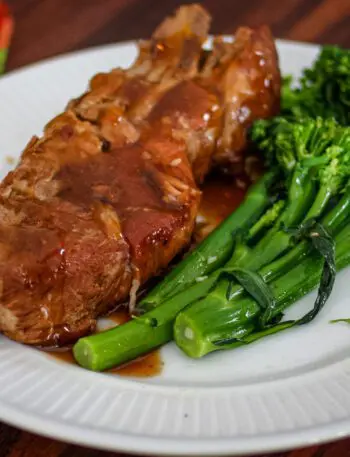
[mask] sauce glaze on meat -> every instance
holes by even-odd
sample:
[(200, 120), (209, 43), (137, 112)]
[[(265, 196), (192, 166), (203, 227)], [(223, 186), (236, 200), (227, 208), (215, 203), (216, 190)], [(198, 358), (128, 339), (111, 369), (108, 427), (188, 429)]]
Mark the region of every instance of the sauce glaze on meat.
[(16, 169), (7, 176), (0, 187), (0, 293), (0, 331), (17, 341), (37, 345), (63, 345), (93, 331), (98, 317), (129, 300), (132, 306), (139, 286), (166, 267), (173, 258), (190, 243), (201, 195), (198, 186), (213, 165), (236, 168), (246, 144), (246, 130), (254, 119), (274, 115), (279, 109), (280, 78), (276, 52), (271, 34), (265, 26), (254, 30), (244, 27), (237, 31), (234, 43), (225, 43), (217, 37), (212, 51), (204, 54), (201, 48), (207, 36), (210, 18), (200, 5), (189, 5), (179, 9), (174, 17), (166, 19), (156, 30), (151, 40), (140, 43), (140, 54), (134, 65), (126, 70), (117, 69), (93, 77), (88, 92), (69, 103), (65, 112), (47, 124), (42, 138), (34, 137), (27, 146)]

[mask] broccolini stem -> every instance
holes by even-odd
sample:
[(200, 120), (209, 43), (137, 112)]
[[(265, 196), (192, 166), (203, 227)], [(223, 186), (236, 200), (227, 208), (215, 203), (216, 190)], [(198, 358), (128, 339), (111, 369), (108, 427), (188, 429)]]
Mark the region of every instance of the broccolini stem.
[[(255, 312), (257, 308), (252, 306), (249, 298), (249, 309), (245, 308), (246, 298), (244, 298), (245, 290), (241, 285), (226, 278), (218, 280), (214, 288), (203, 298), (192, 303), (178, 315), (174, 328), (175, 337), (179, 340), (178, 346), (182, 347), (183, 335), (183, 329), (190, 328), (187, 333), (203, 335), (202, 341), (207, 341), (210, 349), (212, 343), (218, 336), (218, 332), (221, 332), (221, 339), (225, 339), (225, 335), (230, 334), (237, 329), (242, 332), (247, 318), (251, 319), (251, 312)], [(260, 270), (260, 274), (266, 282), (272, 282), (289, 271), (309, 255), (312, 250), (311, 244), (306, 241), (302, 241), (284, 255)], [(350, 216), (350, 186), (334, 208), (325, 215), (322, 221), (324, 227), (332, 236), (340, 231), (349, 220)], [(292, 235), (280, 232), (280, 242), (290, 241)], [(237, 302), (242, 300), (242, 308), (237, 308)], [(227, 298), (227, 291), (230, 284), (230, 296)], [(201, 351), (204, 351), (202, 343), (200, 343)]]
[(309, 169), (297, 167), (294, 170), (288, 192), (288, 202), (284, 209), (272, 228), (263, 237), (254, 248), (245, 250), (245, 253), (239, 250), (233, 253), (226, 266), (237, 266), (257, 270), (270, 262), (277, 256), (283, 253), (289, 247), (290, 241), (290, 236), (285, 233), (283, 229), (296, 225), (303, 220), (305, 215), (310, 207), (315, 194), (315, 183), (312, 178), (312, 174)]
[[(232, 256), (225, 265), (225, 268), (236, 267), (241, 267), (255, 271), (268, 264), (291, 247), (291, 235), (285, 232), (284, 228), (298, 223), (302, 220), (310, 205), (315, 192), (315, 184), (310, 175), (310, 170), (306, 168), (301, 168), (297, 166), (294, 171), (289, 189), (288, 202), (275, 224), (259, 242), (253, 249), (246, 247), (239, 246)], [(214, 290), (209, 293), (221, 296), (225, 301), (225, 295), (222, 290), (227, 290), (230, 280), (222, 276), (217, 283)], [(208, 296), (202, 301), (209, 300)]]
[[(242, 345), (250, 343), (268, 335), (282, 331), (293, 326), (296, 322), (285, 322), (260, 331), (255, 331), (260, 314), (262, 309), (252, 297), (245, 295), (240, 298), (235, 297), (228, 306), (222, 306), (218, 296), (212, 297), (205, 308), (201, 307), (196, 310), (192, 307), (187, 308), (184, 312), (180, 312), (175, 320), (174, 335), (176, 343), (189, 357), (198, 358), (214, 351), (232, 349)], [(271, 285), (275, 298), (274, 317), (279, 316), (284, 309), (315, 288), (319, 282), (323, 266), (323, 259), (317, 253), (307, 256), (295, 266), (277, 279)], [(338, 270), (350, 265), (350, 226), (348, 223), (335, 238), (336, 248), (336, 265)]]
[(305, 220), (307, 219), (316, 218), (323, 212), (330, 200), (333, 195), (329, 188), (325, 186), (322, 186), (317, 193), (314, 201), (305, 218)]
[(261, 234), (265, 230), (271, 227), (274, 223), (279, 217), (285, 206), (285, 200), (279, 200), (270, 208), (269, 208), (251, 228), (248, 234), (248, 241), (253, 240)]
[(198, 282), (177, 295), (167, 300), (159, 306), (146, 313), (140, 317), (136, 317), (130, 321), (107, 331), (96, 334), (79, 339), (73, 348), (73, 353), (78, 364), (90, 370), (97, 371), (102, 371), (120, 365), (143, 355), (160, 346), (165, 344), (173, 339), (173, 323), (177, 314), (187, 305), (193, 301), (201, 297), (206, 295), (217, 280), (220, 270), (219, 270), (202, 282)]

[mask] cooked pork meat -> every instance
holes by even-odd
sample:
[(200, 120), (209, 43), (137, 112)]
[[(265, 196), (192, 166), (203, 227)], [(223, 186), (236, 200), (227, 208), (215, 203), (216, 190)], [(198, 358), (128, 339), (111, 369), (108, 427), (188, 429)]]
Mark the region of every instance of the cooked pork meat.
[(212, 56), (208, 64), (212, 69), (213, 76), (219, 80), (218, 85), (223, 95), (224, 125), (217, 143), (213, 159), (216, 164), (234, 171), (238, 164), (243, 164), (242, 155), (245, 150), (247, 129), (255, 119), (270, 117), (277, 114), (280, 108), (280, 77), (274, 43), (270, 31), (265, 25), (256, 29), (250, 29), (246, 27), (239, 28), (235, 35), (235, 41), (231, 44), (224, 43), (219, 37), (214, 42)]
[[(207, 37), (210, 23), (210, 18), (204, 9), (197, 5), (193, 5), (189, 7), (180, 7), (175, 17), (168, 18), (156, 29), (151, 40), (141, 42), (139, 46), (139, 55), (132, 67), (126, 70), (116, 69), (108, 73), (97, 74), (90, 82), (90, 90), (81, 97), (67, 105), (81, 118), (98, 124), (101, 129), (101, 134), (115, 146), (119, 146), (124, 142), (134, 142), (137, 137), (137, 132), (133, 126), (142, 123), (147, 117), (163, 94), (181, 81), (196, 76), (198, 72), (198, 63), (201, 56), (202, 46)], [(117, 122), (121, 128), (116, 128)]]
[(276, 54), (272, 38), (267, 29), (239, 29), (235, 43), (226, 44), (217, 39), (212, 52), (204, 55), (202, 49), (208, 30), (209, 16), (199, 5), (181, 7), (175, 16), (163, 22), (150, 41), (141, 43), (139, 57), (131, 68), (98, 75), (91, 82), (88, 92), (70, 103), (65, 112), (47, 124), (42, 138), (34, 137), (27, 146), (16, 169), (7, 176), (0, 187), (0, 241), (1, 267), (0, 330), (9, 337), (28, 344), (43, 345), (60, 345), (71, 342), (93, 330), (97, 317), (128, 301), (132, 304), (138, 287), (166, 267), (176, 254), (186, 247), (190, 240), (200, 199), (197, 183), (202, 181), (214, 160), (221, 164), (235, 162), (245, 145), (245, 129), (256, 118), (272, 115), (278, 110), (280, 81)]

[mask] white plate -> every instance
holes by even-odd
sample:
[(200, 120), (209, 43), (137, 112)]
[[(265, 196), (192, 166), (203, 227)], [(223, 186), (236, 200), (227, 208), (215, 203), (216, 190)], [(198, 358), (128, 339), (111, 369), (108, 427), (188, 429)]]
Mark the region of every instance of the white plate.
[[(147, 454), (200, 454), (212, 455), (252, 453), (300, 446), (342, 437), (350, 434), (350, 328), (344, 324), (329, 325), (330, 319), (350, 316), (348, 286), (350, 275), (348, 270), (339, 274), (332, 297), (322, 314), (311, 324), (231, 352), (218, 353), (196, 362), (182, 355), (173, 344), (163, 348), (164, 370), (160, 377), (139, 380), (94, 373), (58, 362), (48, 356), (0, 337), (0, 419), (25, 429), (64, 440), (101, 448)], [(135, 46), (131, 43), (104, 47), (57, 58), (26, 68), (0, 79), (0, 144), (2, 177), (10, 168), (5, 156), (17, 156), (33, 133), (40, 134), (43, 125), (63, 108), (67, 100), (81, 93), (94, 73), (119, 65), (128, 66), (135, 55)], [(278, 42), (283, 72), (298, 74), (303, 66), (310, 65), (318, 50), (317, 46)], [(312, 293), (291, 310), (291, 315), (297, 315), (303, 307), (311, 307), (314, 297)]]

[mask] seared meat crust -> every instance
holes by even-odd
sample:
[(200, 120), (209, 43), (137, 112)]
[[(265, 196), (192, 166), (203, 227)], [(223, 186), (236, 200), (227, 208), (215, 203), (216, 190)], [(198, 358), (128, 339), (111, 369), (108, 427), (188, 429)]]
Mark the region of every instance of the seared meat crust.
[(179, 9), (175, 16), (164, 21), (155, 32), (151, 40), (140, 44), (140, 53), (134, 65), (126, 70), (117, 69), (94, 77), (87, 92), (68, 104), (65, 112), (51, 121), (46, 127), (42, 138), (34, 137), (27, 146), (16, 169), (8, 175), (0, 186), (0, 331), (17, 341), (37, 345), (60, 345), (72, 342), (93, 330), (97, 317), (130, 300), (132, 306), (137, 288), (162, 270), (190, 242), (201, 194), (197, 187), (213, 164), (226, 165), (236, 163), (245, 146), (247, 128), (255, 118), (271, 116), (278, 110), (280, 81), (275, 48), (268, 29), (239, 29), (235, 43), (226, 43), (216, 38), (213, 51), (203, 56), (202, 46), (207, 36), (210, 18), (199, 5), (191, 5)]

